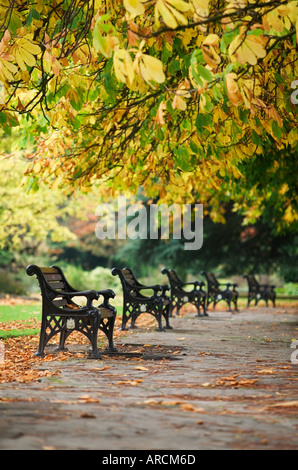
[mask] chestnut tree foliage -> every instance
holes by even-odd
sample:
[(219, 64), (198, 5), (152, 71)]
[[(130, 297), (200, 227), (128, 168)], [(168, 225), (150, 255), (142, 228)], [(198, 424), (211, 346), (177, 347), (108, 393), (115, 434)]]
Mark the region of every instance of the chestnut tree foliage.
[(0, 0), (0, 98), (0, 126), (9, 134), (12, 127), (21, 125), (23, 136), (27, 136), (34, 148), (28, 155), (27, 175), (34, 187), (43, 179), (55, 188), (90, 190), (97, 186), (100, 194), (107, 198), (115, 196), (118, 192), (137, 193), (141, 187), (147, 197), (167, 203), (202, 202), (215, 222), (224, 221), (225, 201), (233, 201), (234, 209), (243, 215), (245, 224), (254, 223), (267, 211), (277, 231), (282, 232), (294, 227), (297, 222), (297, 204), (294, 173), (298, 139), (297, 114), (298, 61), (297, 56), (298, 1), (254, 0), (53, 0)]

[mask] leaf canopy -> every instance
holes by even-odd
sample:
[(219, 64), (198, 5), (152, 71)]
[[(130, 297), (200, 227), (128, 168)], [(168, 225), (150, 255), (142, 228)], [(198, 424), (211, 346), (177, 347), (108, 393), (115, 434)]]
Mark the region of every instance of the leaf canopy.
[[(279, 198), (278, 230), (284, 230), (297, 224), (297, 201), (288, 169), (297, 154), (297, 104), (294, 98), (293, 84), (298, 75), (296, 39), (298, 23), (298, 1), (248, 0), (215, 1), (211, 0), (94, 0), (86, 1), (74, 0), (25, 2), (21, 0), (2, 0), (0, 7), (0, 79), (4, 87), (4, 98), (0, 104), (0, 125), (6, 133), (20, 124), (34, 144), (35, 150), (27, 156), (29, 163), (27, 174), (50, 182), (53, 186), (72, 191), (79, 188), (87, 191), (97, 186), (104, 197), (113, 197), (118, 191), (137, 193), (141, 186), (147, 196), (167, 203), (202, 202), (216, 222), (224, 219), (223, 201), (234, 199), (236, 208), (246, 215), (248, 223), (259, 218), (270, 192)], [(276, 188), (259, 185), (263, 178)], [(268, 165), (268, 152), (275, 157)], [(282, 178), (273, 179), (278, 172)]]

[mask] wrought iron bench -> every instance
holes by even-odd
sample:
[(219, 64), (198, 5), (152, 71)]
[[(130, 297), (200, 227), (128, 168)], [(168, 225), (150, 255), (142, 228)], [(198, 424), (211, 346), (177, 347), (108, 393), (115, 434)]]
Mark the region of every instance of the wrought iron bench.
[(261, 300), (265, 300), (267, 308), (268, 306), (268, 301), (271, 300), (275, 308), (276, 293), (274, 289), (276, 285), (261, 284), (257, 281), (253, 275), (249, 275), (245, 274), (243, 277), (247, 279), (248, 285), (248, 298), (247, 307), (249, 307), (250, 302), (255, 299), (255, 306)]
[[(206, 309), (206, 300), (207, 294), (202, 288), (205, 284), (203, 281), (183, 282), (178, 276), (174, 270), (170, 270), (163, 268), (161, 272), (168, 276), (171, 288), (171, 294), (170, 317), (176, 307), (176, 315), (179, 315), (179, 311), (184, 304), (189, 303), (193, 304), (197, 308), (198, 316), (208, 316)], [(187, 290), (188, 286), (193, 286), (192, 290), (189, 291)], [(203, 315), (201, 313), (201, 307), (203, 311)]]
[[(113, 268), (111, 273), (115, 276), (118, 275), (121, 281), (123, 292), (123, 303), (122, 324), (121, 329), (125, 331), (127, 322), (131, 319), (131, 328), (136, 328), (135, 323), (139, 315), (146, 312), (152, 314), (158, 322), (158, 331), (164, 331), (162, 324), (162, 317), (164, 317), (166, 324), (165, 328), (172, 329), (169, 322), (170, 298), (166, 295), (166, 291), (170, 289), (167, 285), (162, 286), (158, 285), (147, 286), (138, 282), (131, 270), (127, 268)], [(143, 292), (150, 289), (154, 293), (150, 296), (145, 296)]]
[[(234, 310), (238, 311), (237, 303), (238, 297), (238, 293), (236, 289), (237, 285), (236, 283), (230, 283), (220, 284), (213, 273), (209, 272), (202, 271), (201, 274), (205, 276), (207, 281), (207, 310), (209, 305), (209, 304), (213, 302), (213, 306), (214, 308), (219, 301), (223, 300), (227, 302), (230, 312), (231, 310), (231, 303), (235, 304), (234, 305)], [(226, 287), (223, 290), (221, 287), (222, 285)], [(229, 288), (232, 287), (232, 289)]]
[[(109, 289), (98, 291), (93, 290), (83, 291), (78, 291), (70, 286), (60, 268), (56, 266), (46, 267), (41, 267), (34, 265), (29, 265), (26, 269), (28, 276), (36, 275), (40, 286), (42, 298), (42, 316), (39, 345), (35, 355), (43, 357), (45, 355), (44, 350), (50, 339), (55, 335), (60, 333), (60, 338), (58, 350), (65, 350), (65, 342), (68, 336), (75, 330), (81, 332), (91, 341), (92, 351), (90, 358), (98, 359), (102, 358), (97, 345), (98, 331), (99, 329), (104, 332), (108, 340), (108, 347), (109, 351), (116, 351), (113, 342), (113, 334), (114, 324), (117, 312), (115, 308), (109, 304), (109, 299), (115, 297), (115, 293)], [(86, 305), (82, 306), (77, 305), (73, 300), (74, 297), (86, 297)], [(100, 295), (104, 297), (103, 303), (97, 307), (93, 306), (93, 301), (98, 299)]]

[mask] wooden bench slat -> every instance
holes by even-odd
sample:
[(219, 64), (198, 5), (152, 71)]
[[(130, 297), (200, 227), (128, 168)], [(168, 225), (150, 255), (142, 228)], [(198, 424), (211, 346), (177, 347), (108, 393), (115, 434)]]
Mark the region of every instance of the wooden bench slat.
[(58, 280), (62, 280), (62, 276), (58, 273), (56, 274), (48, 273), (44, 273), (44, 277), (45, 277), (47, 281)]
[(40, 268), (43, 274), (48, 273), (58, 273), (57, 269), (53, 267), (42, 267)]
[(61, 306), (65, 306), (67, 302), (67, 300), (65, 299), (60, 299), (58, 300), (53, 300), (53, 304), (58, 307)]
[(53, 281), (55, 282), (49, 282), (49, 284), (52, 288), (58, 290), (56, 289), (61, 289), (65, 291), (65, 286), (63, 282)]

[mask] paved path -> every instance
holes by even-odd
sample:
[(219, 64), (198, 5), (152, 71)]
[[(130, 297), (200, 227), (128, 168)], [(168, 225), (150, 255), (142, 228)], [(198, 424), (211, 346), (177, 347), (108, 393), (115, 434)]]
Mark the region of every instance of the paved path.
[(291, 363), (291, 341), (298, 337), (298, 312), (291, 308), (267, 308), (257, 307), (232, 315), (225, 311), (211, 311), (209, 318), (198, 318), (193, 311), (171, 320), (174, 329), (161, 333), (152, 328), (135, 330), (118, 340), (119, 349), (128, 353), (121, 356), (104, 356), (102, 360), (72, 359), (43, 363), (43, 367), (60, 371), (59, 375), (24, 384), (9, 383), (0, 385), (0, 449), (68, 449), (141, 450), (261, 449), (298, 449), (298, 392), (298, 364)]

